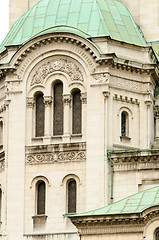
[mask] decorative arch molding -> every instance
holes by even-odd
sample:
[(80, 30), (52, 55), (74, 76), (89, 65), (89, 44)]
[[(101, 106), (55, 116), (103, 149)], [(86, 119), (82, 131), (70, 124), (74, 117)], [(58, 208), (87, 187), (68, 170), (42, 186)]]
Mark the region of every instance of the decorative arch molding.
[(46, 177), (42, 175), (37, 175), (39, 176), (34, 177), (31, 182), (30, 187), (31, 188), (35, 187), (36, 183), (41, 180), (42, 181), (44, 181), (46, 185), (51, 186), (51, 185), (49, 181)]
[(28, 68), (30, 64), (35, 63), (33, 62), (38, 61), (43, 58), (53, 54), (53, 52), (57, 52), (58, 50), (61, 54), (62, 51), (66, 53), (66, 55), (70, 55), (73, 54), (75, 58), (80, 58), (81, 61), (89, 68), (91, 72), (93, 72), (96, 65), (96, 63), (95, 59), (99, 58), (100, 54), (96, 47), (88, 40), (84, 39), (81, 37), (71, 34), (65, 34), (67, 33), (61, 35), (54, 34), (44, 35), (31, 40), (18, 50), (12, 58), (10, 64), (11, 68), (16, 72), (18, 78), (22, 80), (24, 73), (26, 73)]
[(126, 106), (122, 106), (118, 111), (117, 116), (121, 116), (120, 115), (123, 111), (127, 112), (132, 119), (133, 119), (133, 114), (131, 110), (131, 109)]
[(67, 85), (73, 82), (79, 83), (83, 82), (84, 84), (84, 79), (85, 81), (87, 75), (84, 68), (79, 61), (65, 54), (64, 55), (58, 54), (54, 54), (54, 55), (41, 59), (36, 65), (32, 67), (29, 71), (30, 72), (27, 79), (27, 89), (30, 91), (33, 87), (38, 86), (44, 86), (46, 85), (48, 81), (54, 81), (49, 79), (53, 78), (56, 78), (53, 76), (58, 75), (59, 75), (66, 79), (62, 79), (65, 81), (67, 80)]
[(70, 174), (66, 175), (62, 180), (61, 186), (62, 184), (62, 186), (66, 185), (67, 181), (71, 179), (77, 180), (75, 181), (79, 184), (81, 184), (80, 178), (75, 174)]

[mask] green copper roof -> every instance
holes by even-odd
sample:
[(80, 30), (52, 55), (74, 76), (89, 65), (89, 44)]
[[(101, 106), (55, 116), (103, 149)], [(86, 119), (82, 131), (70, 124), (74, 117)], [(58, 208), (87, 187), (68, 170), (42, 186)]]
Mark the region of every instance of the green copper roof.
[(109, 215), (127, 214), (140, 213), (149, 208), (153, 206), (159, 205), (159, 186), (156, 187), (152, 188), (151, 188), (130, 196), (119, 201), (96, 210), (91, 211), (79, 214), (73, 215), (69, 215), (71, 216), (78, 217), (90, 216)]
[(62, 31), (61, 27), (65, 27), (65, 31), (70, 32), (81, 35), (81, 36), (86, 38), (93, 37), (109, 36), (113, 39), (137, 45), (144, 46), (146, 45), (145, 39), (137, 26), (134, 21), (130, 13), (126, 7), (120, 2), (116, 0), (49, 0), (41, 0), (34, 6), (17, 20), (4, 40), (1, 45), (0, 52), (3, 51), (5, 46), (10, 45), (21, 45), (38, 35), (43, 34), (43, 31), (50, 29), (52, 33), (56, 28), (56, 31)]

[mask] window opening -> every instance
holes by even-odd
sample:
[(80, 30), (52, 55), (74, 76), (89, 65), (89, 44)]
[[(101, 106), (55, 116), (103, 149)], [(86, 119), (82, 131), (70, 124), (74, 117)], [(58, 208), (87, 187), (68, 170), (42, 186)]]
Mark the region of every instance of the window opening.
[(43, 94), (40, 94), (36, 96), (36, 137), (40, 137), (44, 136), (44, 122), (45, 108), (44, 103)]
[(159, 229), (156, 233), (156, 235), (155, 240), (159, 240)]
[(70, 182), (69, 180), (68, 187), (68, 213), (75, 213), (76, 211), (76, 182), (75, 180), (71, 180)]
[(46, 192), (45, 182), (41, 181), (40, 180), (37, 184), (37, 215), (45, 214), (45, 190)]
[(60, 83), (57, 83), (54, 87), (54, 113), (53, 120), (54, 118), (53, 127), (53, 135), (63, 135), (63, 85), (60, 81)]
[(121, 135), (122, 137), (126, 137), (128, 134), (128, 114), (126, 112), (122, 112), (121, 115)]
[(72, 96), (73, 100), (72, 107), (72, 133), (75, 134), (81, 134), (82, 122), (82, 107), (81, 96), (80, 91), (75, 91), (77, 92), (74, 92)]

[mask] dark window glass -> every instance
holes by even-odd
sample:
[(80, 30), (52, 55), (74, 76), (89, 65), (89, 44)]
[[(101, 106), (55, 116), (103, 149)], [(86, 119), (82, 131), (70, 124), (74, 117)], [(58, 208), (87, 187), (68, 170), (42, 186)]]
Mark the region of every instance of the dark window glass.
[(38, 216), (40, 214), (45, 214), (45, 183), (43, 181), (39, 181), (41, 182), (38, 182), (37, 187), (37, 212)]
[(124, 112), (122, 112), (121, 117), (121, 136), (125, 137), (126, 135), (126, 113)]
[(81, 95), (79, 90), (78, 92), (74, 92), (72, 98), (73, 96), (73, 104), (72, 111), (73, 109), (72, 116), (72, 133), (75, 134), (79, 134), (81, 133), (82, 121), (82, 110)]
[(76, 182), (75, 180), (71, 180), (68, 184), (68, 213), (75, 213), (76, 211)]
[(157, 231), (156, 234), (156, 240), (159, 240), (159, 231)]
[(0, 125), (0, 145), (3, 145), (3, 122), (1, 120)]
[(45, 110), (43, 98), (43, 94), (39, 94), (38, 96), (37, 94), (36, 101), (36, 137), (39, 137), (44, 136), (44, 114)]
[(54, 87), (54, 118), (53, 116), (54, 121), (53, 126), (53, 135), (63, 135), (63, 84), (61, 83), (57, 83)]

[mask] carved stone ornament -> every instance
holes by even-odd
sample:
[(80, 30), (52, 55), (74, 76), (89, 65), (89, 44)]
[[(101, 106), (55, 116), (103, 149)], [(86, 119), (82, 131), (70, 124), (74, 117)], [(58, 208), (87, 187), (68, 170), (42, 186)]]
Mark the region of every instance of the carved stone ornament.
[(44, 103), (46, 107), (50, 106), (52, 102), (52, 96), (45, 96), (44, 99)]
[(34, 98), (32, 97), (27, 97), (27, 100), (26, 101), (27, 107), (33, 108), (35, 103), (34, 100)]
[(66, 104), (70, 105), (71, 101), (71, 95), (70, 94), (67, 94), (63, 95), (63, 103)]
[(83, 81), (83, 78), (82, 73), (78, 66), (72, 62), (65, 59), (58, 59), (56, 60), (50, 61), (46, 63), (37, 69), (36, 73), (35, 73), (31, 82), (31, 86), (38, 84), (43, 84), (45, 79), (48, 75), (57, 71), (66, 73), (67, 74), (70, 76), (71, 81)]
[(101, 83), (108, 83), (109, 81), (109, 74), (107, 73), (101, 73), (99, 74), (95, 74), (94, 76), (94, 80), (95, 78), (96, 82)]
[(154, 115), (157, 119), (159, 116), (159, 106), (154, 106)]
[(85, 161), (86, 159), (86, 152), (84, 151), (70, 151), (72, 152), (68, 152), (50, 153), (35, 154), (27, 155), (26, 158), (26, 164), (34, 164), (47, 163), (62, 162), (79, 161)]

